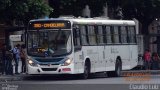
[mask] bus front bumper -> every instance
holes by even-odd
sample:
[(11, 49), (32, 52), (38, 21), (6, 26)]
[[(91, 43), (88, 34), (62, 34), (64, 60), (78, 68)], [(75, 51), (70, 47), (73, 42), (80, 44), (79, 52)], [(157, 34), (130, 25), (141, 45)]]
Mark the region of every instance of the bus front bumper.
[(73, 74), (72, 65), (66, 66), (55, 65), (53, 66), (42, 66), (38, 65), (37, 67), (34, 66), (28, 65), (28, 71), (27, 69), (28, 72), (26, 73), (31, 74)]

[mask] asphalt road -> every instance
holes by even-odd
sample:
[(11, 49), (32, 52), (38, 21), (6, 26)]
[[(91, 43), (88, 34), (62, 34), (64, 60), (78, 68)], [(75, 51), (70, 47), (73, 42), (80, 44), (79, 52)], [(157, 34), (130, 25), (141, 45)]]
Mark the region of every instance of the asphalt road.
[(20, 81), (11, 81), (12, 83), (23, 84), (130, 84), (134, 83), (139, 84), (160, 84), (160, 75), (156, 75), (142, 76), (130, 76), (114, 77), (110, 77), (96, 76), (90, 79), (85, 80), (81, 79), (75, 75), (70, 75), (68, 76), (39, 76), (25, 77), (25, 79)]
[[(122, 77), (106, 77), (102, 74), (98, 74), (93, 77), (90, 79), (85, 80), (81, 79), (75, 75), (71, 75), (53, 76), (26, 76), (22, 79), (24, 80), (13, 81), (9, 81), (1, 83), (1, 87), (0, 90), (160, 90), (160, 76), (159, 74), (153, 75), (149, 73), (130, 73), (126, 72), (128, 73), (124, 73)], [(148, 85), (146, 86), (139, 86), (143, 89), (137, 89), (138, 86), (134, 86), (135, 85)]]

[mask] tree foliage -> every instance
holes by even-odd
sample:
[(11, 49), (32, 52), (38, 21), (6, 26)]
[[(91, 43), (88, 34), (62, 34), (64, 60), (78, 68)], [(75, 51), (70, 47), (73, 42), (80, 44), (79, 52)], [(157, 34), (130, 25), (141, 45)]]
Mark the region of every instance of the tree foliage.
[(54, 8), (54, 13), (50, 13), (52, 14), (49, 16), (53, 17), (57, 17), (61, 15), (71, 15), (78, 16), (82, 16), (82, 10), (86, 7), (84, 6), (89, 5), (89, 7), (91, 11), (91, 15), (92, 15), (91, 17), (99, 16), (102, 15), (103, 11), (103, 7), (105, 4), (106, 0), (49, 0), (49, 2), (50, 6)]
[(52, 8), (48, 6), (49, 5), (45, 2), (43, 1), (45, 0), (0, 0), (0, 6), (1, 4), (0, 10), (1, 14), (0, 15), (1, 16), (0, 19), (2, 21), (4, 21), (8, 23), (6, 24), (10, 24), (15, 20), (19, 20), (24, 22), (25, 23), (26, 23), (31, 19), (39, 18), (45, 16), (49, 15), (52, 10)]
[(125, 19), (130, 19), (135, 18), (139, 20), (142, 24), (142, 34), (148, 34), (148, 26), (155, 18), (159, 18), (160, 16), (160, 0), (121, 0), (121, 7), (123, 8), (123, 12)]
[[(122, 9), (124, 19), (130, 19), (135, 18), (139, 20), (142, 24), (142, 29), (143, 27), (142, 33), (148, 33), (146, 30), (148, 26), (155, 18), (159, 18), (160, 16), (160, 0), (49, 0), (50, 7), (43, 1), (45, 0), (0, 0), (0, 17), (1, 15), (0, 20), (9, 22), (15, 20), (21, 20), (27, 22), (28, 22), (28, 20), (45, 16), (50, 14), (50, 17), (57, 17), (61, 15), (67, 15), (82, 16), (82, 11), (85, 7), (88, 4), (91, 11), (91, 17), (101, 16), (103, 13), (103, 8), (107, 1), (110, 11), (111, 10), (113, 10), (113, 16), (116, 17), (116, 9), (119, 7), (123, 8)], [(54, 8), (54, 12), (51, 12), (52, 11), (51, 7)]]

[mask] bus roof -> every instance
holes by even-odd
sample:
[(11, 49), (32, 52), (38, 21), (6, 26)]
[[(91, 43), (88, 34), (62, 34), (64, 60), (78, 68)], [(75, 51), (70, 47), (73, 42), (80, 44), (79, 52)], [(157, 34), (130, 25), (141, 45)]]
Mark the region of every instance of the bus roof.
[(72, 22), (70, 23), (79, 24), (90, 24), (94, 25), (92, 24), (104, 25), (102, 24), (109, 25), (135, 25), (135, 24), (134, 20), (112, 20), (104, 18), (51, 18), (47, 19), (40, 19), (30, 20), (30, 22), (39, 21), (46, 21), (61, 20), (66, 20)]

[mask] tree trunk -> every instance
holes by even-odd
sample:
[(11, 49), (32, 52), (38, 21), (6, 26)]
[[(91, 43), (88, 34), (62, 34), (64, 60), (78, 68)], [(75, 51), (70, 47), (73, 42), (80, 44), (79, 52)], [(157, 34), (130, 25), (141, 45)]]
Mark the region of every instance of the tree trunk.
[(149, 29), (148, 28), (150, 23), (148, 22), (143, 22), (142, 24), (142, 28), (140, 33), (143, 35), (144, 35), (144, 51), (146, 49), (150, 49), (150, 44), (149, 46), (150, 42)]

